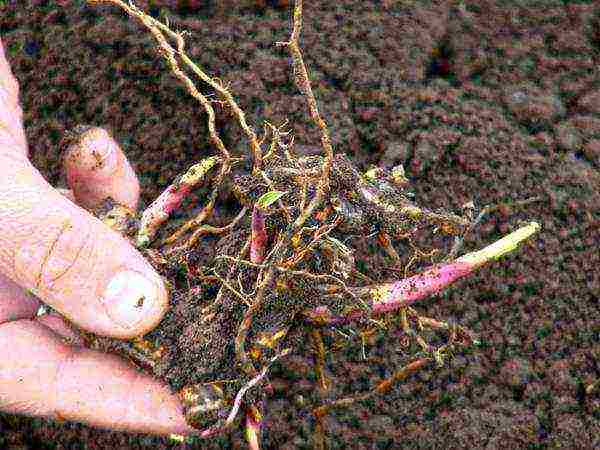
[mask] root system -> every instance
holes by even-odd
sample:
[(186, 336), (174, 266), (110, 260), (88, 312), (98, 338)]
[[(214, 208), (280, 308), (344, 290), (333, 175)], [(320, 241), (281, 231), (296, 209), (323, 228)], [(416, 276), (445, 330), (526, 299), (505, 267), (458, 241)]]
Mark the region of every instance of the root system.
[[(410, 305), (445, 288), (485, 264), (511, 251), (538, 231), (539, 226), (533, 221), (482, 250), (457, 257), (465, 237), (492, 207), (482, 209), (477, 216), (474, 205), (466, 205), (461, 214), (430, 209), (413, 200), (403, 168), (359, 170), (342, 152), (334, 152), (325, 120), (320, 114), (299, 45), (302, 22), (302, 0), (295, 1), (290, 41), (275, 43), (291, 52), (295, 84), (306, 99), (309, 114), (321, 133), (322, 156), (302, 156), (295, 153), (294, 138), (285, 123), (277, 126), (265, 121), (260, 136), (254, 130), (222, 81), (206, 73), (185, 55), (185, 32), (176, 32), (131, 4), (116, 0), (104, 0), (118, 6), (144, 25), (156, 40), (158, 49), (173, 73), (207, 112), (210, 137), (216, 155), (196, 163), (139, 216), (110, 203), (98, 216), (131, 239), (165, 279), (171, 290), (171, 309), (157, 329), (145, 337), (127, 343), (94, 337), (93, 344), (125, 355), (137, 365), (169, 383), (182, 398), (188, 421), (207, 438), (226, 431), (244, 415), (249, 445), (258, 447), (265, 397), (270, 391), (269, 370), (273, 364), (284, 364), (287, 356), (297, 350), (310, 348), (314, 355), (315, 389), (327, 390), (326, 355), (353, 340), (363, 342), (375, 333), (402, 330), (401, 346), (409, 349), (413, 359), (369, 391), (314, 406), (316, 446), (325, 431), (320, 421), (329, 411), (387, 392), (393, 385), (431, 364), (443, 365), (457, 348), (477, 344), (475, 336), (463, 327), (423, 316)], [(232, 155), (217, 133), (214, 108), (226, 109), (247, 135), (248, 155)], [(208, 192), (202, 209), (177, 229), (166, 232), (170, 214), (199, 186)], [(361, 272), (355, 244), (367, 240), (382, 249), (381, 274)], [(221, 200), (229, 195), (237, 201), (237, 214), (228, 224), (215, 225), (212, 220)], [(427, 341), (429, 331), (442, 334), (441, 345), (434, 346)], [(329, 346), (324, 343), (323, 333), (339, 336)], [(434, 243), (426, 251), (420, 243), (427, 237)], [(192, 79), (198, 79), (203, 87), (198, 89)], [(443, 246), (452, 247), (444, 257)], [(216, 98), (202, 92), (213, 91)]]

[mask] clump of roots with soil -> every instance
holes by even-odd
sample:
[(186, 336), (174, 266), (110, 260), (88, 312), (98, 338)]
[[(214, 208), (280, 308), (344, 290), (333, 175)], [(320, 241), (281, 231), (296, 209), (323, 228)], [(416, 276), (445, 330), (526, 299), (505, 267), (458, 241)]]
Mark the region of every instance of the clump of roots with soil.
[[(275, 43), (291, 52), (295, 84), (306, 99), (310, 117), (320, 131), (322, 156), (298, 156), (294, 150), (294, 137), (284, 124), (277, 126), (265, 121), (261, 135), (255, 132), (226, 86), (218, 79), (207, 74), (185, 55), (185, 32), (176, 32), (133, 5), (119, 0), (96, 0), (115, 4), (139, 20), (154, 36), (160, 55), (207, 113), (209, 137), (216, 154), (200, 161), (175, 180), (140, 216), (109, 202), (98, 214), (107, 224), (127, 235), (165, 278), (171, 290), (171, 309), (157, 329), (147, 336), (130, 342), (111, 341), (110, 348), (127, 356), (137, 364), (170, 384), (182, 399), (187, 420), (207, 438), (227, 431), (243, 417), (249, 446), (258, 449), (265, 399), (270, 390), (269, 369), (276, 362), (284, 364), (287, 354), (307, 347), (314, 353), (315, 389), (328, 389), (324, 368), (327, 354), (340, 346), (347, 338), (364, 342), (372, 334), (399, 328), (402, 332), (401, 346), (412, 351), (413, 360), (369, 391), (315, 406), (312, 411), (320, 434), (320, 420), (328, 411), (382, 394), (411, 374), (432, 364), (442, 365), (458, 347), (476, 345), (478, 340), (465, 327), (422, 316), (410, 305), (437, 292), (514, 249), (538, 231), (540, 226), (532, 221), (481, 250), (458, 257), (464, 238), (493, 207), (475, 211), (474, 205), (466, 205), (460, 215), (421, 206), (411, 197), (403, 168), (359, 170), (343, 153), (334, 152), (325, 120), (320, 115), (299, 45), (302, 22), (302, 0), (295, 1), (290, 41)], [(227, 109), (247, 137), (249, 155), (233, 156), (222, 141), (215, 127), (215, 107)], [(353, 245), (357, 238), (375, 241), (385, 255), (380, 270), (389, 276), (385, 282), (359, 270)], [(197, 215), (173, 231), (166, 232), (169, 216), (198, 185), (208, 187), (206, 200)], [(214, 225), (213, 218), (223, 191), (229, 189), (239, 205), (237, 215), (225, 225)], [(438, 249), (423, 251), (412, 238), (423, 233), (453, 243), (444, 257)], [(341, 344), (326, 347), (322, 336), (326, 333), (339, 334)], [(443, 334), (442, 345), (434, 346), (426, 339), (430, 330)], [(216, 94), (216, 99), (197, 88), (192, 78)], [(398, 254), (398, 243), (403, 243), (412, 251)], [(423, 259), (430, 261), (429, 267), (415, 269)], [(535, 198), (513, 203), (522, 206)]]

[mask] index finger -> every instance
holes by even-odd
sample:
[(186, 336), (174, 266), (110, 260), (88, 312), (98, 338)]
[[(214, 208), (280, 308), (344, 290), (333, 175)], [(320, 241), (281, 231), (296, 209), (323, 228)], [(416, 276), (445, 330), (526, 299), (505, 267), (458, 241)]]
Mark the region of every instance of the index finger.
[(0, 325), (0, 346), (4, 353), (0, 363), (0, 409), (12, 413), (63, 419), (82, 422), (101, 428), (157, 434), (191, 434), (197, 432), (186, 423), (181, 405), (176, 395), (157, 380), (139, 372), (120, 358), (81, 347), (72, 347), (63, 343), (59, 336), (43, 325), (33, 320), (18, 320)]

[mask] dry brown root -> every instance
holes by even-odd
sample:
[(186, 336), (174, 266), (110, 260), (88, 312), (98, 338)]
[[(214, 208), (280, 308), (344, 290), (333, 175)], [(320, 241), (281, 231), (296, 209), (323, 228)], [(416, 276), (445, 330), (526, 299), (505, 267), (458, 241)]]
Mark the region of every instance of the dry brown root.
[(384, 394), (390, 390), (394, 385), (404, 381), (417, 372), (427, 367), (431, 362), (432, 358), (418, 358), (397, 371), (389, 378), (378, 383), (374, 389), (368, 392), (349, 397), (342, 398), (323, 405), (313, 410), (313, 414), (316, 422), (315, 439), (318, 448), (325, 448), (324, 441), (324, 431), (323, 418), (332, 410), (338, 408), (347, 408), (358, 402), (366, 400), (375, 396)]
[(423, 369), (432, 362), (432, 358), (419, 358), (398, 370), (389, 378), (379, 382), (375, 388), (369, 392), (336, 400), (316, 408), (312, 413), (319, 419), (323, 418), (331, 409), (338, 408), (347, 407), (358, 401), (363, 401), (373, 396), (383, 394), (387, 392), (392, 388), (394, 384), (404, 381), (410, 376), (418, 371)]
[(321, 333), (320, 329), (314, 328), (310, 331), (315, 357), (315, 370), (318, 381), (319, 387), (322, 391), (326, 391), (328, 388), (328, 381), (325, 374), (325, 356), (326, 352), (325, 347)]

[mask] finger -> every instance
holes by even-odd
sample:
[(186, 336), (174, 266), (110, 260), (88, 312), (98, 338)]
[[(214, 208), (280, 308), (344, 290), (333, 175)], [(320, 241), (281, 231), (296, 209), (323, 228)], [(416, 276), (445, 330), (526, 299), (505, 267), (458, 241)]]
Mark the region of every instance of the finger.
[(37, 313), (41, 304), (41, 302), (31, 294), (25, 291), (11, 280), (0, 274), (0, 324), (21, 319), (31, 319), (35, 318), (38, 322), (43, 324), (65, 339), (70, 343), (74, 345), (82, 345), (85, 343), (82, 336), (67, 323), (63, 317), (53, 312), (37, 317)]
[[(0, 98), (0, 208), (0, 272), (17, 284), (32, 291), (39, 299), (52, 306), (71, 321), (93, 332), (121, 338), (128, 338), (145, 333), (156, 326), (168, 306), (167, 292), (161, 279), (139, 253), (123, 238), (54, 190), (43, 178), (26, 158), (26, 149), (20, 147), (16, 139), (1, 139), (12, 136), (1, 131), (18, 129), (9, 110), (13, 107), (5, 95), (4, 101)], [(0, 68), (6, 76), (5, 59), (0, 55), (4, 65)]]
[(85, 341), (82, 335), (76, 330), (60, 315), (53, 312), (39, 316), (35, 320), (39, 323), (45, 326), (64, 339), (68, 344), (76, 346), (81, 346), (85, 345)]
[(72, 190), (77, 203), (87, 209), (92, 210), (97, 207), (109, 196), (119, 204), (126, 206), (135, 211), (139, 200), (139, 182), (132, 168), (125, 155), (118, 145), (106, 131), (97, 127), (87, 127), (75, 132), (74, 142), (67, 148), (64, 158), (65, 171), (68, 185)]
[(35, 319), (49, 328), (74, 345), (83, 345), (84, 341), (81, 335), (75, 330), (59, 315), (55, 313), (51, 313), (36, 317), (41, 304), (38, 299), (29, 293), (25, 292), (22, 288), (9, 279), (0, 274), (0, 324), (21, 319)]
[(40, 301), (32, 295), (26, 292), (19, 286), (11, 280), (0, 273), (0, 323), (26, 318), (31, 318), (35, 316), (40, 305)]
[(127, 339), (147, 332), (157, 324), (168, 306), (168, 296), (162, 280), (143, 257), (122, 237), (54, 190), (27, 160), (5, 156), (11, 152), (0, 147), (0, 165), (4, 170), (0, 182), (0, 271), (20, 286), (29, 289), (41, 300), (53, 307), (71, 321), (93, 332)]
[(72, 190), (68, 189), (60, 188), (56, 188), (57, 192), (64, 196), (64, 197), (68, 199), (74, 203), (76, 203), (75, 197)]
[(18, 102), (19, 90), (18, 83), (11, 70), (5, 55), (4, 46), (0, 38), (0, 126), (0, 147), (7, 146), (13, 151), (23, 156), (27, 156), (28, 151), (24, 132), (22, 124), (22, 111)]
[(0, 361), (0, 409), (12, 413), (63, 419), (84, 422), (96, 427), (160, 434), (187, 434), (195, 432), (186, 423), (179, 400), (165, 385), (135, 370), (118, 357), (82, 348), (74, 348), (63, 343), (59, 337), (43, 325), (31, 320), (21, 320), (0, 325), (0, 348), (4, 349), (5, 356)]

